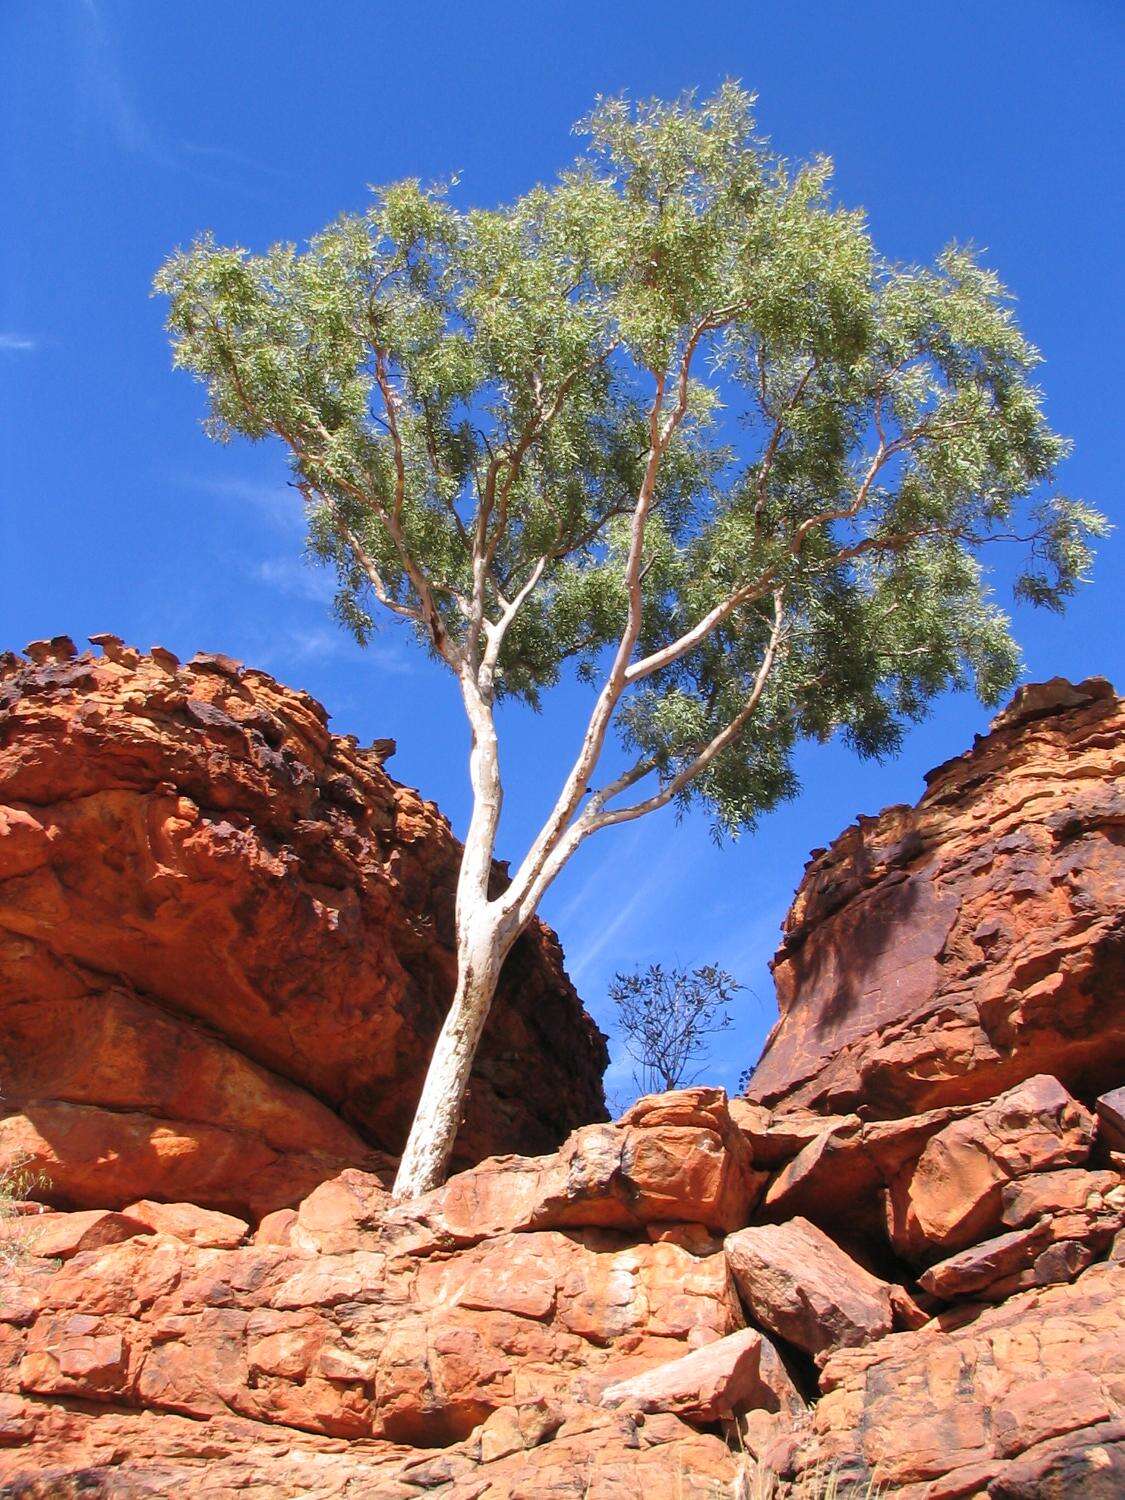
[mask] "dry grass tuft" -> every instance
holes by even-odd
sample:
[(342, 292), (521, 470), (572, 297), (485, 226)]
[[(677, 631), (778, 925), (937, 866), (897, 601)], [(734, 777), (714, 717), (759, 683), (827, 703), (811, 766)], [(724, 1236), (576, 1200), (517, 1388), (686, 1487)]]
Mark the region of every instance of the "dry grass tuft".
[(881, 1500), (885, 1490), (875, 1481), (856, 1482), (843, 1477), (836, 1466), (818, 1463), (792, 1483), (782, 1481), (773, 1470), (744, 1455), (733, 1489), (733, 1500)]
[(32, 1252), (35, 1233), (35, 1218), (18, 1212), (16, 1206), (44, 1187), (44, 1180), (41, 1174), (30, 1172), (25, 1162), (18, 1161), (0, 1170), (0, 1271), (10, 1269), (20, 1263)]

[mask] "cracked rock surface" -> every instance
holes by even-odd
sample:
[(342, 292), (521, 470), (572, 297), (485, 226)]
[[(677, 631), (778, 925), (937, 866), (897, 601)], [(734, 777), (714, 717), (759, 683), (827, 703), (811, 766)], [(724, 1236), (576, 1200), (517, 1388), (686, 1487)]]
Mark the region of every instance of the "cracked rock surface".
[[(385, 774), (386, 742), (366, 750), (331, 732), (319, 703), (227, 658), (200, 654), (183, 666), (166, 650), (145, 655), (101, 636), (104, 654), (77, 655), (67, 640), (33, 643), (31, 661), (5, 653), (0, 665), (0, 1163), (22, 1158), (49, 1175), (60, 1207), (120, 1207), (143, 1198), (191, 1202), (250, 1217), (300, 1201), (317, 1183), (352, 1165), (379, 1172), (404, 1140), (434, 1037), (454, 988), (452, 907), (459, 848), (437, 807)], [(511, 954), (478, 1062), (457, 1155), (461, 1165), (500, 1150), (547, 1151), (578, 1124), (603, 1117), (604, 1040), (580, 1006), (552, 932), (536, 923)]]
[[(55, 1017), (90, 1015), (89, 1028), (11, 1030), (26, 1098), (0, 1124), (34, 1153), (40, 1094), (57, 1109), (102, 1111), (116, 1134), (55, 1130), (40, 1163), (62, 1183), (0, 1218), (0, 1500), (171, 1495), (476, 1500), (809, 1499), (818, 1477), (909, 1500), (1114, 1500), (1125, 1491), (1125, 1028), (1120, 946), (1125, 895), (1125, 707), (1101, 681), (1028, 686), (974, 750), (935, 773), (922, 803), (860, 824), (814, 861), (788, 921), (778, 969), (782, 1016), (747, 1099), (702, 1086), (642, 1099), (614, 1123), (601, 1123), (598, 1096), (551, 1043), (550, 1023), (509, 999), (505, 1035), (531, 1082), (518, 1110), (499, 1117), (503, 1057), (482, 1066), (463, 1148), (471, 1161), (494, 1131), (530, 1154), (486, 1155), (419, 1200), (394, 1206), (386, 1188), (394, 1097), (351, 1086), (365, 1067), (418, 1067), (402, 1034), (390, 1062), (345, 1056), (355, 1017), (327, 1015), (328, 1056), (297, 1066), (313, 1035), (294, 981), (275, 1017), (249, 982), (272, 957), (232, 941), (254, 919), (307, 978), (329, 938), (361, 921), (372, 963), (409, 993), (411, 947), (379, 946), (363, 923), (374, 901), (397, 944), (399, 913), (438, 910), (435, 850), (456, 851), (435, 812), (326, 730), (307, 703), (230, 664), (133, 657), (109, 640), (107, 665), (73, 660), (62, 644), (37, 642), (34, 669), (63, 687), (28, 694), (26, 663), (6, 667), (30, 760), (0, 738), (0, 762), (19, 786), (0, 822), (1, 1025), (28, 1025), (52, 975)], [(310, 846), (270, 772), (221, 720), (249, 702), (306, 725), (303, 756), (318, 788), (345, 774), (363, 790), (363, 809), (301, 792), (329, 832)], [(580, 1060), (597, 1052), (546, 931), (535, 932), (525, 959), (576, 1031)], [(159, 1006), (142, 980), (145, 939), (183, 957)], [(109, 697), (126, 726), (120, 735), (95, 706), (89, 743), (76, 704)], [(164, 678), (211, 707), (153, 706)], [(247, 1011), (220, 1024), (213, 969)], [(180, 766), (174, 794), (152, 781), (152, 735), (163, 767)], [(82, 876), (102, 837), (109, 868)], [(67, 673), (108, 674), (96, 694)], [(225, 1157), (203, 1126), (238, 1141)], [(254, 1155), (255, 1139), (272, 1141), (272, 1164)]]

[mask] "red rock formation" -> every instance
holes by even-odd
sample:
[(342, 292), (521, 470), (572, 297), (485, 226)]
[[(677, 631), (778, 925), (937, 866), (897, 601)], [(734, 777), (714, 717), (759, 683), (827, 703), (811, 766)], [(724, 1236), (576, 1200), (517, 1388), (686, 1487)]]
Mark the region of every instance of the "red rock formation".
[(775, 1349), (763, 1335), (751, 1328), (743, 1328), (632, 1378), (606, 1388), (601, 1395), (601, 1405), (643, 1413), (669, 1412), (702, 1423), (714, 1422), (750, 1410), (766, 1410), (795, 1416), (805, 1405)]
[[(140, 1198), (183, 1200), (255, 1216), (299, 1198), (349, 1164), (375, 1169), (403, 1141), (433, 1038), (453, 989), (452, 898), (459, 848), (438, 810), (382, 771), (382, 753), (329, 733), (321, 705), (223, 657), (198, 656), (182, 667), (165, 651), (143, 657), (107, 636), (104, 657), (75, 657), (69, 642), (37, 643), (33, 660), (0, 658), (0, 1093), (0, 1162), (24, 1156), (49, 1176), (60, 1205), (120, 1208)], [(604, 1118), (600, 1080), (606, 1049), (565, 975), (554, 935), (537, 924), (511, 954), (476, 1071), (458, 1156), (463, 1163), (500, 1149), (547, 1150), (582, 1121)]]
[[(697, 1226), (668, 1226), (675, 1196), (717, 1162), (716, 1182), (745, 1174), (747, 1152), (716, 1090), (653, 1100), (639, 1123), (621, 1129), (622, 1144), (641, 1163), (632, 1233), (592, 1226), (615, 1220), (597, 1179), (575, 1184), (562, 1211), (548, 1193), (538, 1223), (555, 1211), (586, 1228), (481, 1229), (471, 1242), (443, 1201), (464, 1197), (458, 1182), (394, 1211), (375, 1180), (353, 1170), (336, 1191), (326, 1182), (302, 1206), (286, 1232), (260, 1234), (236, 1248), (205, 1248), (190, 1214), (168, 1212), (154, 1234), (138, 1218), (129, 1238), (100, 1243), (55, 1267), (38, 1256), (33, 1238), (0, 1299), (0, 1438), (0, 1482), (6, 1495), (30, 1495), (39, 1476), (85, 1471), (86, 1493), (141, 1494), (198, 1482), (223, 1495), (252, 1480), (259, 1493), (406, 1496), (448, 1481), (467, 1500), (483, 1472), (490, 1494), (634, 1495), (639, 1482), (654, 1494), (710, 1495), (735, 1473), (735, 1458), (721, 1439), (698, 1432), (659, 1402), (647, 1416), (644, 1399), (619, 1414), (600, 1404), (606, 1390), (734, 1334), (744, 1321), (719, 1242)], [(731, 1401), (766, 1399), (775, 1414), (798, 1399), (767, 1341), (757, 1334), (734, 1372), (741, 1384)], [(656, 1155), (635, 1149), (645, 1133), (681, 1159), (678, 1187), (650, 1174)], [(691, 1379), (712, 1386), (710, 1406), (679, 1387), (682, 1410), (709, 1423), (716, 1400), (714, 1361)], [(678, 1137), (676, 1116), (705, 1120), (713, 1128)], [(291, 1454), (270, 1446), (269, 1429), (294, 1439)], [(319, 1459), (319, 1489), (303, 1490), (312, 1457)], [(571, 1487), (552, 1490), (561, 1470)], [(84, 1221), (88, 1214), (43, 1216)]]
[(1024, 1489), (1029, 1496), (1089, 1497), (1118, 1495), (1125, 1472), (1125, 1388), (1121, 1358), (1125, 1266), (1095, 1266), (1075, 1284), (1022, 1294), (987, 1312), (973, 1306), (861, 1350), (841, 1350), (828, 1359), (821, 1378), (826, 1392), (814, 1410), (811, 1433), (794, 1456), (793, 1476), (835, 1463), (841, 1476), (864, 1480), (874, 1471), (897, 1500), (951, 1500), (958, 1496), (1008, 1496), (1020, 1475), (1044, 1475), (1068, 1451), (1073, 1471), (1069, 1486)]
[[(1090, 788), (1094, 765), (1116, 765), (1125, 743), (1121, 710), (1097, 689), (1028, 689), (982, 751), (988, 774), (949, 773), (957, 802), (928, 812), (929, 864), (897, 878), (886, 863), (821, 919), (840, 942), (849, 901), (867, 911), (869, 952), (903, 952), (902, 908), (885, 893), (928, 868), (962, 923), (982, 924), (985, 898), (1018, 935), (993, 949), (1007, 998), (990, 1010), (988, 959), (970, 962), (959, 939), (925, 970), (933, 1004), (915, 986), (900, 1022), (889, 1022), (885, 994), (833, 1033), (821, 986), (791, 996), (771, 1056), (793, 1070), (788, 1095), (767, 1082), (755, 1102), (701, 1087), (639, 1101), (618, 1123), (582, 1126), (551, 1156), (488, 1158), (413, 1203), (393, 1207), (380, 1175), (353, 1164), (257, 1224), (185, 1203), (107, 1200), (121, 1212), (36, 1213), (30, 1203), (0, 1224), (0, 1498), (13, 1500), (74, 1493), (130, 1499), (196, 1488), (203, 1494), (417, 1497), (435, 1492), (450, 1500), (636, 1500), (636, 1496), (809, 1498), (833, 1481), (905, 1500), (1114, 1500), (1125, 1488), (1125, 1156), (1125, 1054), (1111, 940), (1123, 904), (1112, 875), (1120, 834)], [(13, 818), (19, 861), (35, 871), (35, 833)], [(1056, 955), (1064, 981), (1052, 987), (1028, 957)], [(1057, 760), (1068, 745), (1076, 763), (1069, 795)], [(1037, 851), (1020, 879), (1009, 857), (1019, 847)], [(892, 1055), (906, 1070), (897, 1094), (885, 1076)], [(1066, 834), (1068, 794), (1083, 832)]]
[(927, 1140), (916, 1161), (895, 1175), (888, 1196), (889, 1233), (893, 1243), (904, 1257), (924, 1258), (979, 1242), (1002, 1223), (1003, 1191), (1009, 1185), (1034, 1174), (1082, 1164), (1088, 1159), (1093, 1141), (1093, 1118), (1054, 1078), (1038, 1076), (944, 1126)]
[(484, 1236), (531, 1229), (589, 1226), (635, 1229), (651, 1224), (702, 1225), (721, 1232), (745, 1223), (766, 1179), (753, 1170), (749, 1146), (730, 1117), (724, 1092), (698, 1088), (640, 1099), (615, 1125), (589, 1126), (574, 1133), (555, 1156), (546, 1158), (495, 1157), (453, 1179), (436, 1193), (419, 1200), (419, 1210), (451, 1241), (475, 1241)]
[(863, 818), (810, 863), (788, 919), (774, 969), (781, 1015), (750, 1084), (750, 1098), (766, 1105), (840, 1112), (862, 1105), (869, 1116), (894, 1116), (987, 1097), (1035, 1073), (1050, 1073), (1082, 1097), (1121, 1082), (1116, 1063), (1125, 1047), (1125, 839), (1125, 704), (1102, 678), (1073, 686), (1062, 681), (1025, 687), (974, 748), (930, 773), (926, 793), (915, 808), (892, 807), (875, 818)]
[(858, 1264), (812, 1223), (798, 1216), (784, 1224), (751, 1226), (730, 1235), (725, 1242), (726, 1257), (748, 1313), (769, 1331), (814, 1356), (836, 1346), (868, 1344), (892, 1332), (893, 1311), (890, 1287)]
[[(295, 1213), (269, 1215), (258, 1230), (184, 1205), (133, 1205), (129, 1214), (54, 1213), (15, 1219), (25, 1250), (0, 1292), (0, 1447), (0, 1495), (31, 1500), (36, 1484), (81, 1479), (90, 1495), (137, 1496), (202, 1483), (206, 1492), (350, 1494), (354, 1485), (400, 1500), (432, 1488), (463, 1500), (549, 1493), (615, 1500), (646, 1492), (714, 1497), (759, 1460), (780, 1476), (782, 1496), (819, 1466), (911, 1499), (1038, 1493), (1006, 1488), (1064, 1469), (1091, 1483), (1125, 1457), (1125, 1394), (1119, 1355), (1125, 1328), (1125, 1266), (1108, 1261), (1054, 1269), (1048, 1288), (1006, 1293), (1001, 1306), (986, 1312), (966, 1279), (934, 1285), (939, 1307), (952, 1296), (958, 1305), (928, 1320), (905, 1287), (874, 1278), (804, 1220), (737, 1231), (724, 1243), (705, 1226), (729, 1218), (730, 1182), (743, 1181), (742, 1215), (751, 1216), (757, 1181), (717, 1091), (697, 1089), (642, 1102), (622, 1125), (581, 1130), (556, 1158), (486, 1162), (417, 1202), (393, 1209), (377, 1178), (353, 1169), (316, 1189)], [(1038, 1248), (1084, 1212), (1125, 1214), (1120, 1173), (1055, 1164), (1048, 1153), (1000, 1194), (1012, 1217), (1031, 1220)], [(820, 1394), (810, 1417), (785, 1366), (801, 1348), (818, 1352)], [(1015, 1263), (990, 1241), (976, 1247), (977, 1262), (1009, 1276)], [(616, 1163), (617, 1193), (589, 1163)], [(732, 1449), (713, 1433), (722, 1422), (740, 1434)], [(1064, 1212), (1053, 1221), (1037, 1211), (1057, 1200)], [(465, 1204), (488, 1205), (474, 1229)], [(892, 1319), (914, 1331), (887, 1336)]]
[[(732, 1107), (758, 1161), (776, 1168), (757, 1211), (766, 1224), (730, 1236), (728, 1256), (756, 1320), (821, 1353), (820, 1394), (807, 1429), (777, 1436), (762, 1454), (787, 1495), (826, 1472), (912, 1500), (1118, 1495), (1125, 1486), (1125, 1391), (1119, 1348), (1125, 1325), (1125, 1194), (1118, 1128), (1125, 1070), (1125, 705), (1100, 678), (1073, 687), (1061, 680), (1025, 688), (971, 751), (933, 772), (921, 803), (862, 820), (812, 860), (790, 913), (775, 967), (781, 1013), (745, 1099)], [(886, 1276), (899, 1335), (839, 1326), (842, 1310), (869, 1286), (871, 1269)], [(865, 1268), (843, 1276), (839, 1249), (818, 1258), (785, 1243), (811, 1230), (800, 1214), (860, 1258)], [(824, 1296), (819, 1259), (832, 1263), (840, 1292)]]

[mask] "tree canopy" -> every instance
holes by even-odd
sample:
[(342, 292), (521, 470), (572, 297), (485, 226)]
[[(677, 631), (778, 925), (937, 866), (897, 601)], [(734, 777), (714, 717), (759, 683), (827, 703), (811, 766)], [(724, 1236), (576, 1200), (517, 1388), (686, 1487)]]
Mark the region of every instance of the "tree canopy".
[[(1056, 609), (1086, 573), (1101, 517), (1053, 488), (1066, 443), (1049, 428), (1032, 374), (1040, 356), (1018, 330), (1005, 288), (969, 248), (949, 247), (931, 268), (892, 264), (876, 251), (863, 215), (834, 201), (828, 160), (791, 167), (757, 134), (750, 96), (732, 83), (709, 99), (638, 105), (602, 99), (581, 127), (587, 147), (573, 168), (503, 208), (460, 210), (455, 187), (408, 181), (375, 190), (365, 212), (344, 215), (301, 249), (280, 244), (261, 256), (205, 238), (168, 259), (155, 284), (168, 298), (176, 361), (207, 384), (214, 436), (280, 437), (307, 505), (310, 550), (336, 567), (338, 617), (364, 642), (382, 610), (404, 617), (486, 706), (503, 694), (535, 704), (570, 662), (589, 681), (617, 684), (595, 740), (613, 720), (629, 753), (627, 771), (592, 791), (588, 827), (620, 821), (672, 800), (704, 799), (722, 829), (737, 832), (794, 788), (793, 745), (841, 729), (862, 754), (888, 753), (939, 690), (970, 685), (989, 703), (1010, 687), (1020, 664), (1007, 617), (991, 596), (980, 555), (989, 540), (1023, 542), (1017, 597)], [(577, 815), (572, 787), (558, 828)]]

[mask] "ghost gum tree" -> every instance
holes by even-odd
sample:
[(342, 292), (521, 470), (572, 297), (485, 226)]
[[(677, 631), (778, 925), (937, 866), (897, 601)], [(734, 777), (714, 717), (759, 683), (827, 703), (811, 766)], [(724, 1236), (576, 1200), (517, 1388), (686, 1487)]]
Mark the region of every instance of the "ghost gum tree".
[[(827, 160), (791, 170), (755, 133), (751, 97), (732, 84), (704, 103), (600, 101), (584, 125), (587, 153), (556, 182), (495, 211), (458, 211), (445, 191), (408, 181), (377, 191), (366, 213), (343, 216), (301, 250), (281, 244), (262, 257), (203, 238), (165, 263), (155, 286), (168, 297), (175, 360), (208, 386), (213, 436), (280, 437), (307, 508), (310, 551), (338, 571), (338, 618), (365, 643), (380, 611), (403, 619), (457, 680), (471, 730), (471, 811), (456, 895), (458, 985), (433, 1055), (395, 1187), (401, 1198), (443, 1180), (474, 1056), (506, 954), (579, 844), (594, 833), (672, 804), (706, 803), (721, 830), (737, 833), (796, 788), (791, 756), (799, 739), (843, 732), (861, 755), (887, 754), (942, 689), (971, 685), (989, 703), (1012, 684), (1019, 664), (1006, 616), (991, 602), (978, 554), (990, 540), (1025, 542), (1017, 596), (1056, 609), (1084, 575), (1100, 516), (1051, 489), (1066, 444), (1048, 428), (1030, 373), (1039, 356), (1016, 329), (1002, 284), (965, 249), (948, 249), (933, 268), (897, 267), (876, 254), (862, 215), (832, 201)], [(590, 685), (590, 711), (554, 805), (504, 890), (491, 880), (503, 794), (495, 709), (502, 696), (535, 704), (567, 669)], [(627, 753), (602, 754), (612, 731)]]

